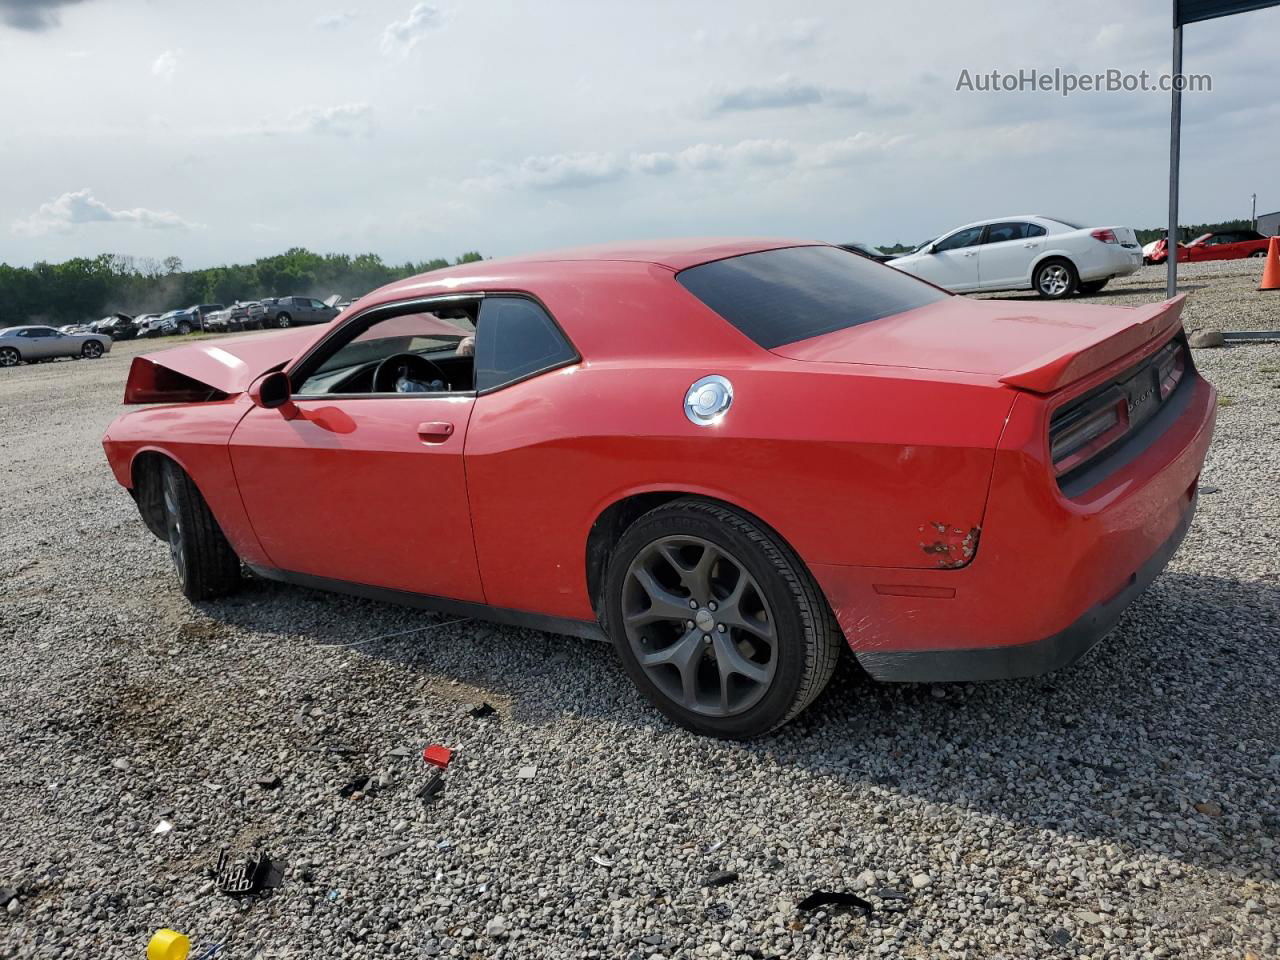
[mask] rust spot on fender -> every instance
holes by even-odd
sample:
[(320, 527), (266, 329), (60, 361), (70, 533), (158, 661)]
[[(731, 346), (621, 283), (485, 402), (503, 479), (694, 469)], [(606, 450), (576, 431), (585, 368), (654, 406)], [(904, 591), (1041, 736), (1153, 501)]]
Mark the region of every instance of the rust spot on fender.
[(936, 558), (938, 567), (948, 569), (960, 568), (968, 564), (976, 553), (981, 527), (974, 526), (967, 529), (938, 521), (932, 521), (918, 528), (923, 537), (919, 544), (924, 553)]

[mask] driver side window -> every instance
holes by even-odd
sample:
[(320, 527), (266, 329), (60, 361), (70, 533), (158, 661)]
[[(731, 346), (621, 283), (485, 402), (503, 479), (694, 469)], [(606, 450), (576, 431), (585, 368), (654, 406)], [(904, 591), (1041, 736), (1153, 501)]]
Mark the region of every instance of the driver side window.
[(935, 245), (934, 252), (942, 252), (972, 246), (979, 243), (984, 227), (978, 226), (959, 231), (945, 238)]
[(478, 303), (440, 306), (436, 310), (400, 314), (376, 321), (353, 337), (309, 371), (302, 383), (294, 388), (298, 397), (322, 395), (465, 392), (474, 389), (474, 333)]

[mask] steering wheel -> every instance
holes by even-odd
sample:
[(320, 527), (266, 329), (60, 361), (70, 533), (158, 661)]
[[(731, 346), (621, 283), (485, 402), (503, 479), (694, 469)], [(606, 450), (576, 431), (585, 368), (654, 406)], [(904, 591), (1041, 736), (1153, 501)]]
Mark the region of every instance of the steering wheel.
[(413, 353), (398, 353), (390, 356), (381, 361), (375, 369), (372, 380), (372, 393), (397, 393), (396, 381), (402, 377), (425, 383), (438, 379), (447, 386), (448, 380), (443, 370), (428, 358)]

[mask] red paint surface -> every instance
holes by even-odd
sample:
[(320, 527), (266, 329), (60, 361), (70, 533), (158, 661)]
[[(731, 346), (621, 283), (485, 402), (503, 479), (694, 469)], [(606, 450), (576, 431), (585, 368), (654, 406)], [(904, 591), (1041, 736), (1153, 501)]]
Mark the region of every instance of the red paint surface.
[[(1022, 643), (1050, 635), (1114, 592), (1171, 531), (1202, 465), (1213, 424), (1213, 391), (1197, 378), (1191, 408), (1145, 454), (1079, 501), (1061, 495), (1048, 464), (1047, 426), (1052, 409), (1156, 350), (1179, 329), (1180, 301), (1134, 309), (1078, 304), (1017, 304), (957, 299), (770, 351), (761, 349), (683, 290), (673, 271), (717, 257), (790, 244), (762, 241), (691, 242), (564, 253), (523, 260), (481, 262), (409, 279), (369, 295), (344, 314), (351, 319), (370, 306), (444, 293), (523, 291), (544, 302), (581, 353), (583, 361), (475, 398), (418, 396), (298, 400), (296, 417), (255, 407), (246, 399), (143, 409), (113, 422), (105, 444), (118, 478), (128, 486), (132, 458), (143, 449), (166, 450), (194, 476), (235, 548), (248, 561), (270, 567), (556, 616), (594, 619), (585, 566), (588, 533), (605, 508), (634, 493), (681, 492), (717, 498), (754, 513), (788, 542), (818, 579), (855, 650), (940, 648)], [(190, 346), (149, 358), (232, 393), (282, 359), (283, 343), (258, 349), (248, 339), (216, 342), (244, 368)], [(711, 372), (734, 382), (734, 408), (718, 426), (701, 428), (686, 419), (681, 404), (689, 384)], [(964, 533), (942, 537), (946, 557), (922, 549), (921, 527), (933, 522)], [(297, 354), (335, 327), (303, 331), (287, 348)], [(973, 530), (981, 530), (976, 553), (964, 547)]]

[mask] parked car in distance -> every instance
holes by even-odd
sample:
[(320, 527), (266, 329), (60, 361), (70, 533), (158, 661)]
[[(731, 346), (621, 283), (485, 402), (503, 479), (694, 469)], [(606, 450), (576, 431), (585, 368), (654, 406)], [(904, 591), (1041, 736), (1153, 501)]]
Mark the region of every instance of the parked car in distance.
[[(1216, 260), (1240, 259), (1253, 257), (1262, 258), (1266, 256), (1269, 238), (1253, 230), (1236, 230), (1205, 233), (1187, 244), (1178, 244), (1178, 262), (1198, 262)], [(1168, 257), (1167, 238), (1155, 242), (1149, 257), (1152, 263), (1165, 263)]]
[(900, 256), (900, 254), (894, 254), (886, 253), (878, 248), (861, 242), (849, 242), (837, 245), (842, 249), (849, 251), (879, 262), (887, 262)]
[(967, 299), (829, 245), (793, 241), (689, 239), (598, 247), (451, 267), (385, 286), (331, 326), (184, 346), (133, 359), (124, 402), (163, 405), (126, 412), (108, 426), (103, 447), (118, 482), (131, 491), (147, 529), (167, 542), (179, 586), (190, 599), (209, 600), (240, 586), (242, 561), (263, 577), (611, 641), (627, 673), (664, 715), (702, 734), (753, 737), (789, 721), (820, 694), (845, 646), (875, 679), (913, 682), (999, 679), (1039, 674), (1071, 664), (1112, 628), (1173, 555), (1191, 523), (1217, 406), (1213, 387), (1197, 373), (1180, 321), (1184, 298), (1135, 307)]
[(21, 362), (34, 362), (62, 357), (97, 359), (110, 350), (112, 341), (109, 336), (97, 333), (77, 334), (65, 334), (52, 327), (35, 325), (27, 325), (6, 328), (0, 331), (0, 367), (14, 366)]
[(76, 324), (70, 324), (64, 325), (58, 328), (60, 333), (67, 334), (76, 334), (93, 333), (92, 324), (86, 323), (80, 323)]
[(200, 322), (199, 317), (194, 308), (188, 307), (170, 311), (157, 317), (149, 322), (145, 330), (139, 332), (139, 336), (150, 338), (173, 335), (185, 335), (200, 328)]
[(336, 317), (340, 311), (336, 307), (328, 305), (318, 299), (307, 297), (290, 296), (264, 299), (250, 308), (249, 319), (260, 322), (263, 327), (286, 328), (290, 326), (327, 323)]
[(1046, 299), (1060, 299), (1075, 293), (1091, 294), (1100, 291), (1111, 278), (1131, 274), (1142, 265), (1142, 254), (1134, 232), (1129, 226), (1088, 227), (1037, 215), (1023, 215), (979, 221), (950, 231), (911, 254), (890, 260), (889, 265), (954, 292), (1034, 290)]
[(205, 322), (209, 316), (224, 309), (224, 305), (220, 304), (198, 304), (187, 308), (187, 311), (195, 316), (197, 323), (197, 329), (205, 329)]
[(102, 318), (90, 325), (91, 332), (108, 336), (115, 341), (120, 341), (132, 339), (137, 336), (138, 328), (134, 318), (129, 315), (121, 313), (114, 313)]
[(218, 332), (239, 331), (245, 329), (245, 321), (248, 315), (249, 302), (242, 303), (238, 301), (233, 304), (208, 314), (204, 317), (204, 327), (205, 331)]

